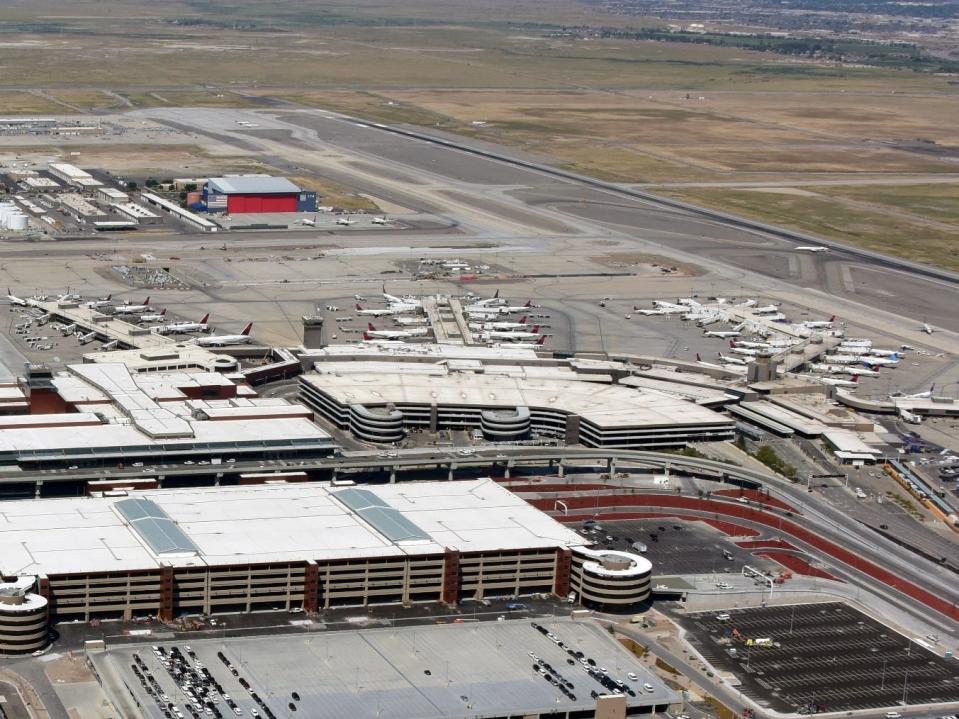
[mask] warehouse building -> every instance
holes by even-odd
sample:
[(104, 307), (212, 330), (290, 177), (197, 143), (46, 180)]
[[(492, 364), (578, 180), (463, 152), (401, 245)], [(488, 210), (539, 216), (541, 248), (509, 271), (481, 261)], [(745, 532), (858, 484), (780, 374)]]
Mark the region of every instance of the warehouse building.
[[(204, 615), (272, 610), (317, 612), (330, 607), (440, 602), (549, 593), (564, 597), (572, 593), (615, 596), (618, 604), (637, 603), (649, 598), (649, 563), (641, 557), (618, 553), (613, 562), (586, 547), (584, 538), (489, 479), (451, 482), (422, 482), (366, 488), (332, 486), (325, 483), (298, 483), (149, 491), (105, 493), (98, 497), (0, 501), (0, 576), (49, 601), (53, 621)], [(584, 567), (602, 580), (584, 588), (579, 577)], [(621, 563), (632, 564), (617, 588)], [(573, 576), (578, 553), (586, 560)], [(637, 571), (646, 575), (644, 584), (635, 582)]]
[(215, 178), (210, 178), (203, 187), (202, 203), (210, 212), (225, 212), (229, 214), (260, 213), (316, 212), (316, 193), (303, 191), (296, 185), (287, 179), (265, 175), (246, 175)]
[(91, 191), (103, 185), (102, 183), (87, 172), (71, 164), (65, 163), (51, 163), (48, 167), (48, 172), (54, 177), (68, 184), (74, 185), (82, 190), (87, 190)]

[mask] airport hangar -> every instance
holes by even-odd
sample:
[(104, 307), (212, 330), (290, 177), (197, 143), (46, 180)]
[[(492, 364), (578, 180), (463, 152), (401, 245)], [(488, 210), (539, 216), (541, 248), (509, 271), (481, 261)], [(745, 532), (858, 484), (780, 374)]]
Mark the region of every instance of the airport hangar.
[(316, 612), (330, 607), (439, 602), (450, 604), (473, 598), (573, 593), (584, 603), (609, 610), (634, 605), (650, 596), (652, 564), (632, 553), (591, 549), (584, 538), (489, 479), (456, 482), (430, 482), (378, 486), (374, 489), (333, 486), (327, 483), (278, 484), (136, 492), (135, 497), (119, 491), (92, 497), (0, 502), (0, 579), (0, 652), (27, 652), (45, 645), (49, 622), (157, 616), (166, 621), (179, 616), (279, 610)]
[(316, 212), (316, 193), (305, 191), (287, 179), (265, 175), (246, 175), (210, 178), (203, 187), (201, 204), (205, 210), (212, 212), (225, 212), (229, 214), (291, 212)]

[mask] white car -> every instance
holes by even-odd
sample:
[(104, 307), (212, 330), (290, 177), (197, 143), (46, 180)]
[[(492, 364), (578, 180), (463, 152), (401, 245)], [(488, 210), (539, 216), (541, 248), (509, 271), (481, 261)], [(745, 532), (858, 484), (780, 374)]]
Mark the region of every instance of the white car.
[(638, 681), (638, 677), (635, 673), (631, 672), (627, 672), (627, 678), (631, 681), (635, 682)]
[(647, 683), (643, 683), (643, 689), (648, 693), (654, 693), (654, 688), (651, 684)]

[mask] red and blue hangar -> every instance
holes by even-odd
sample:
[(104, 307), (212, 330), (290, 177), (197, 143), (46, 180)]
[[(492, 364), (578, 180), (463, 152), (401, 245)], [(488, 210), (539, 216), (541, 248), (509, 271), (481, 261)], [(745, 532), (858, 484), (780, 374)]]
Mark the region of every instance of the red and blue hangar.
[(262, 175), (245, 175), (214, 178), (208, 179), (203, 189), (203, 203), (209, 212), (226, 212), (230, 214), (255, 213), (316, 212), (316, 193), (301, 190), (297, 185), (285, 178)]

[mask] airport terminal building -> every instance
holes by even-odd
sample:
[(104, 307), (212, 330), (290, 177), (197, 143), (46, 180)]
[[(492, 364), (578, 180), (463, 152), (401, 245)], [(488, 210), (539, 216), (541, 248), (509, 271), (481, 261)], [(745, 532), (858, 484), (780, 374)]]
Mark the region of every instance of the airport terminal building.
[[(591, 550), (581, 537), (490, 479), (453, 482), (427, 482), (359, 488), (309, 483), (111, 493), (107, 496), (1, 502), (0, 511), (6, 520), (0, 528), (0, 577), (33, 596), (37, 617), (58, 621), (152, 617), (171, 620), (179, 616), (271, 611), (321, 611), (331, 607), (438, 602), (453, 604), (465, 599), (546, 594), (582, 596), (587, 602), (616, 609), (649, 598), (651, 565), (639, 555)], [(22, 610), (5, 610), (0, 591), (0, 639), (22, 626)]]
[(300, 376), (300, 400), (339, 429), (350, 431), (357, 439), (377, 443), (396, 443), (412, 430), (479, 430), (487, 441), (521, 441), (536, 436), (598, 448), (646, 449), (680, 446), (689, 442), (726, 440), (733, 438), (734, 420), (675, 393), (615, 383), (610, 376), (599, 373), (583, 374), (562, 366), (481, 363), (474, 361), (400, 362), (373, 359), (369, 361), (316, 361), (313, 371)]

